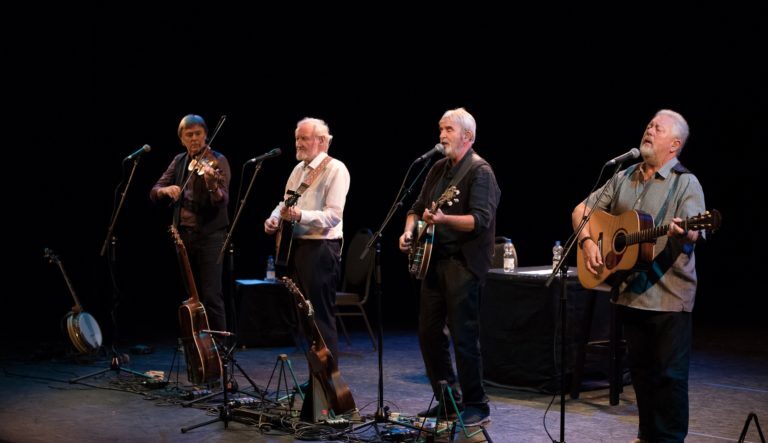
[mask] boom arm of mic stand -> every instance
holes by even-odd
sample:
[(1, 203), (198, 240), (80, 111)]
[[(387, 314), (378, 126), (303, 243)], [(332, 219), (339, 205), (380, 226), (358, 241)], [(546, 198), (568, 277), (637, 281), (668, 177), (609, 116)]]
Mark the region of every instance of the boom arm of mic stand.
[(135, 156), (132, 169), (125, 187), (121, 195), (121, 198), (117, 207), (114, 213), (100, 252), (100, 256), (104, 256), (108, 247), (109, 241), (112, 236), (116, 222), (120, 212), (125, 200), (126, 195), (131, 183), (141, 156)]
[(369, 251), (382, 235), (382, 233), (385, 228), (398, 208), (402, 207), (404, 199), (411, 193), (414, 186), (430, 164), (432, 158), (428, 158), (423, 164), (422, 168), (405, 191), (403, 193), (403, 186), (414, 163), (410, 165), (397, 196), (395, 203), (391, 206), (380, 227), (370, 239), (360, 256), (360, 261), (365, 258)]
[(257, 163), (248, 187), (243, 198), (240, 202), (234, 218), (229, 230), (226, 235), (216, 262), (221, 264), (225, 252), (231, 240), (232, 234), (238, 222), (246, 203), (248, 197), (252, 189), (256, 177), (262, 166), (263, 162), (261, 161)]

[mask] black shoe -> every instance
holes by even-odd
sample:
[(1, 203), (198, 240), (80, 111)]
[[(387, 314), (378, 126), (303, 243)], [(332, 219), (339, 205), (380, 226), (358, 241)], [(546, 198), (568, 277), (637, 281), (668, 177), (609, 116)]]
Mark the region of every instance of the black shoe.
[(461, 414), (461, 421), (465, 427), (474, 426), (479, 426), (490, 423), (490, 410), (487, 404), (481, 405), (468, 405)]
[[(438, 402), (430, 409), (419, 412), (416, 416), (423, 418), (433, 418), (438, 417), (444, 419), (455, 420), (458, 416), (456, 412), (451, 405), (450, 405), (446, 415), (446, 410), (443, 406), (443, 404)], [(462, 410), (462, 406), (460, 404), (456, 404), (460, 411)]]

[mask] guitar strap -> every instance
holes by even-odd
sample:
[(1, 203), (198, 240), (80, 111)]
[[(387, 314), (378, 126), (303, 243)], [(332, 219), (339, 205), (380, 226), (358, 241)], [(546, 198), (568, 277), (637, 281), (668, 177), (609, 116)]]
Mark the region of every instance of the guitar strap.
[(332, 159), (331, 155), (326, 157), (318, 166), (318, 167), (310, 171), (307, 175), (304, 180), (295, 191), (289, 191), (288, 193), (292, 195), (296, 195), (301, 196), (312, 184), (319, 175), (323, 172), (327, 165)]
[(433, 195), (433, 202), (449, 188), (456, 185), (466, 174), (470, 169), (474, 162), (480, 159), (480, 158), (473, 150), (468, 153), (471, 154), (471, 158), (467, 159), (465, 157), (464, 161), (456, 172), (456, 173), (448, 184), (445, 189), (440, 192)]
[[(646, 272), (637, 273), (628, 279), (627, 282), (632, 292), (640, 294), (647, 290), (658, 282), (672, 265), (676, 257), (672, 256), (672, 252), (669, 248), (665, 248), (655, 257), (650, 265), (650, 269)], [(680, 163), (678, 163), (672, 168), (671, 172), (675, 176), (668, 178), (675, 181), (670, 187), (664, 203), (654, 218), (654, 226), (658, 227), (664, 219), (670, 203), (679, 185), (680, 175), (691, 172)]]

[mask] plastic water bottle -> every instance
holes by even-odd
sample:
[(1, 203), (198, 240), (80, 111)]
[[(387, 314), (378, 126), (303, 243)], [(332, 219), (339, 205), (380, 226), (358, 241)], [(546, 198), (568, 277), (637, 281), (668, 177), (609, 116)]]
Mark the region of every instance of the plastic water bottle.
[(273, 256), (270, 255), (267, 260), (266, 275), (265, 280), (270, 281), (276, 281), (275, 262)]
[(552, 250), (553, 255), (552, 262), (553, 269), (556, 267), (562, 258), (563, 248), (560, 243), (559, 239), (558, 241), (556, 241), (554, 246)]
[(516, 266), (515, 259), (515, 249), (512, 243), (511, 239), (507, 239), (504, 247), (503, 264), (503, 268), (505, 273), (510, 273), (514, 271)]

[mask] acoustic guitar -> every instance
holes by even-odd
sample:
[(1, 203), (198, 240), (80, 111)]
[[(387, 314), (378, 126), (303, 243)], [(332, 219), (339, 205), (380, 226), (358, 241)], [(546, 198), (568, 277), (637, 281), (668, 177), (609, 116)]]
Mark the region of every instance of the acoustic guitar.
[(314, 401), (321, 400), (325, 407), (319, 409), (331, 409), (335, 415), (348, 413), (356, 411), (356, 405), (349, 387), (341, 377), (337, 362), (327, 346), (314, 319), (314, 310), (310, 301), (306, 299), (294, 282), (289, 277), (282, 277), (281, 281), (294, 296), (300, 311), (303, 315), (306, 325), (305, 329), (310, 346), (307, 352), (307, 358), (313, 379), (321, 386), (324, 399), (313, 399)]
[[(425, 277), (428, 269), (431, 256), (432, 247), (434, 242), (435, 232), (434, 224), (429, 224), (421, 220), (419, 220), (414, 228), (409, 255), (409, 262), (408, 266), (410, 274), (420, 280)], [(451, 206), (459, 199), (455, 197), (461, 193), (456, 186), (449, 186), (429, 210), (433, 215), (440, 208), (445, 205)]]
[[(654, 227), (653, 217), (641, 211), (631, 210), (615, 216), (601, 210), (595, 210), (589, 222), (590, 235), (599, 248), (603, 263), (597, 275), (593, 274), (586, 269), (586, 263), (582, 253), (577, 253), (577, 267), (579, 280), (583, 287), (591, 289), (603, 284), (608, 277), (620, 271), (640, 270), (647, 269), (655, 256), (654, 251), (655, 239), (667, 234), (670, 224)], [(721, 214), (714, 209), (683, 220), (678, 225), (685, 230), (700, 230), (705, 229), (713, 232), (721, 226)]]
[(171, 224), (170, 229), (176, 247), (178, 256), (182, 264), (184, 274), (189, 292), (189, 298), (183, 302), (179, 308), (180, 337), (184, 351), (187, 367), (189, 381), (195, 385), (206, 384), (219, 380), (223, 372), (222, 362), (215, 342), (212, 335), (200, 331), (210, 329), (205, 309), (202, 303), (200, 302), (185, 246), (175, 226)]
[(66, 327), (69, 338), (76, 349), (81, 353), (91, 353), (99, 349), (102, 343), (102, 334), (96, 319), (82, 309), (79, 300), (59, 258), (51, 249), (44, 248), (44, 256), (49, 259), (49, 262), (57, 265), (61, 272), (75, 304), (66, 316)]
[[(293, 229), (296, 222), (287, 222), (281, 219), (276, 234), (276, 247), (275, 264), (282, 266), (287, 266), (291, 251), (293, 235)], [(301, 194), (297, 192), (288, 190), (290, 196), (285, 200), (284, 204), (287, 208), (296, 205), (296, 204)]]

